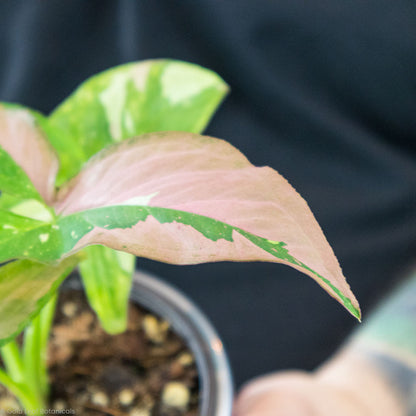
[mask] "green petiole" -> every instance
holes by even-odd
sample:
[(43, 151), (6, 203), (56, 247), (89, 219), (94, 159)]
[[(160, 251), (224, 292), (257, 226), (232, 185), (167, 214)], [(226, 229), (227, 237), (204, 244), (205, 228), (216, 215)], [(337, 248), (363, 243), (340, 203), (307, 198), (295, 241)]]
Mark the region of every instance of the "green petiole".
[(56, 304), (56, 296), (55, 294), (45, 306), (40, 313), (25, 330), (22, 354), (27, 380), (31, 385), (33, 390), (37, 390), (39, 395), (43, 397), (47, 397), (49, 393), (49, 387), (47, 371), (47, 344)]
[(15, 395), (27, 413), (34, 416), (40, 415), (46, 408), (46, 404), (49, 392), (49, 385), (47, 371), (47, 345), (54, 314), (56, 303), (56, 293), (25, 330), (22, 345), (20, 348), (16, 340), (11, 341), (0, 349), (0, 353), (5, 369), (0, 369), (0, 382)]

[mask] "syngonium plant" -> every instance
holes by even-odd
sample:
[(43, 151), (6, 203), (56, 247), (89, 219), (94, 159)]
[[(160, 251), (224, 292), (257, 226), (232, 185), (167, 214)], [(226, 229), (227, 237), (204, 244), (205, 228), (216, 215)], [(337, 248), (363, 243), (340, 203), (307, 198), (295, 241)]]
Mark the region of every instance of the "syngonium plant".
[[(360, 320), (359, 306), (344, 277), (334, 254), (306, 203), (284, 178), (270, 167), (254, 167), (241, 152), (223, 140), (199, 135), (228, 90), (223, 80), (213, 72), (195, 65), (172, 60), (155, 60), (128, 64), (111, 69), (89, 79), (47, 117), (33, 110), (14, 104), (2, 103), (0, 109), (0, 261), (5, 264), (0, 269), (0, 344), (6, 371), (0, 369), (0, 381), (16, 394), (26, 409), (38, 409), (45, 404), (48, 389), (44, 354), (53, 313), (56, 291), (66, 276), (78, 265), (89, 301), (108, 333), (117, 333), (125, 330), (127, 305), (136, 255), (173, 264), (193, 264), (218, 261), (263, 261), (287, 264), (310, 276)], [(15, 337), (26, 327), (23, 345), (19, 347)]]

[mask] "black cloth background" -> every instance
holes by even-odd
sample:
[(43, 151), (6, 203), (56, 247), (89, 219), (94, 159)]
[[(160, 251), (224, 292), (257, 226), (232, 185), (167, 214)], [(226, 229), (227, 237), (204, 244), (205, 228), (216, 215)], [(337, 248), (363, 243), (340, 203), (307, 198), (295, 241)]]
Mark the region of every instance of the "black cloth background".
[[(88, 76), (115, 65), (134, 60), (165, 57), (191, 61), (215, 70), (230, 84), (232, 91), (208, 128), (208, 134), (226, 139), (245, 153), (254, 164), (271, 166), (283, 174), (308, 202), (328, 238), (363, 309), (364, 319), (373, 305), (411, 266), (415, 258), (416, 226), (416, 4), (409, 1), (373, 1), (229, 0), (119, 0), (3, 0), (0, 5), (0, 99), (24, 104), (48, 113)], [(139, 259), (138, 266), (164, 277), (193, 298), (208, 315), (222, 336), (229, 353), (237, 384), (261, 373), (284, 368), (312, 369), (331, 354), (356, 325), (353, 318), (310, 279), (284, 266), (273, 264), (241, 264), (225, 263), (180, 267)]]

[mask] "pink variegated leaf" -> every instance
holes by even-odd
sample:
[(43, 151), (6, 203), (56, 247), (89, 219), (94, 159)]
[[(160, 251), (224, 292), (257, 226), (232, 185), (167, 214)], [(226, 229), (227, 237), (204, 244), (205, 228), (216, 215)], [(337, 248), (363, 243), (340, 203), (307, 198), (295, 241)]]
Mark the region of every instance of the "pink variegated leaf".
[(360, 316), (358, 303), (345, 280), (336, 258), (307, 204), (282, 176), (269, 167), (256, 168), (236, 149), (222, 140), (186, 133), (173, 132), (149, 134), (124, 142), (98, 154), (69, 185), (63, 188), (58, 197), (57, 212), (62, 216), (60, 222), (61, 231), (73, 235), (70, 244), (64, 237), (62, 246), (67, 255), (90, 244), (101, 244), (137, 255), (175, 264), (192, 264), (210, 261), (269, 261), (287, 264), (311, 276), (332, 296), (341, 302), (356, 317)]
[(16, 105), (5, 104), (5, 105), (0, 104), (0, 147), (7, 152), (26, 174), (42, 198), (49, 204), (53, 203), (54, 195), (54, 185), (58, 167), (58, 160), (52, 148), (44, 134), (38, 126), (37, 117), (41, 117), (32, 111)]

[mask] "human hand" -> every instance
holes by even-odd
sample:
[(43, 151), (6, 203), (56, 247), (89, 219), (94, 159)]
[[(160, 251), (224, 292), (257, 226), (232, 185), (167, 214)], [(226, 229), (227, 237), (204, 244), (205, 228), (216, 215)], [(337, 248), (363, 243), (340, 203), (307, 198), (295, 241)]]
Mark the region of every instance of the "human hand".
[(278, 373), (256, 379), (243, 388), (236, 400), (234, 408), (233, 416), (379, 416), (385, 415), (392, 416), (404, 416), (406, 413), (392, 389), (377, 370), (369, 361), (355, 352), (346, 351), (330, 361), (315, 373), (297, 372), (290, 372)]

